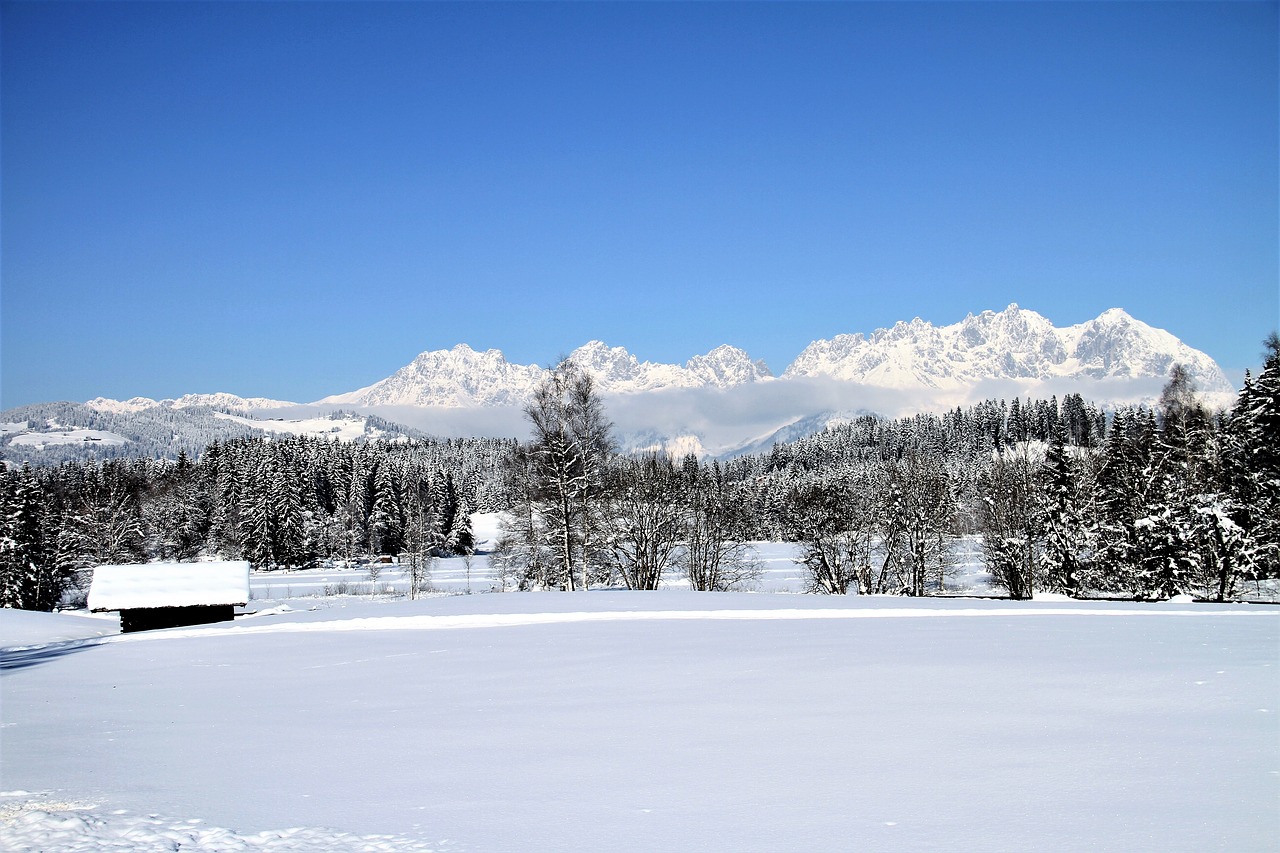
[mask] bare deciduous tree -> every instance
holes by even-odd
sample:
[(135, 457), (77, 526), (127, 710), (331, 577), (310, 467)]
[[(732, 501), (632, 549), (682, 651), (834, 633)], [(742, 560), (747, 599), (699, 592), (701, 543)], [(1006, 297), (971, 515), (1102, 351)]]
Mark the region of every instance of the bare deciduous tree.
[(553, 561), (547, 568), (547, 585), (558, 585), (566, 589), (589, 588), (594, 570), (599, 573), (606, 544), (602, 513), (606, 466), (616, 450), (608, 421), (591, 376), (568, 359), (555, 368), (539, 386), (524, 412), (533, 429), (533, 438), (525, 450), (527, 502), (532, 524), (520, 526), (521, 532), (537, 538), (527, 543), (532, 549), (545, 545)]

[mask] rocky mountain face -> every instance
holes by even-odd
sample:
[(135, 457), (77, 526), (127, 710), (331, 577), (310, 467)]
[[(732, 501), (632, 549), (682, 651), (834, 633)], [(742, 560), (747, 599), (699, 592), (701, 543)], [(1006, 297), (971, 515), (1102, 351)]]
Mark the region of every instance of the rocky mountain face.
[(1169, 333), (1138, 321), (1120, 309), (1112, 309), (1083, 324), (1058, 329), (1038, 313), (1012, 305), (1000, 312), (987, 311), (950, 326), (938, 327), (919, 319), (866, 335), (842, 335), (810, 344), (784, 373), (783, 378), (824, 377), (873, 386), (903, 389), (957, 389), (990, 379), (1118, 379), (1167, 377), (1174, 362), (1184, 364), (1205, 393), (1232, 393), (1232, 386), (1216, 363), (1206, 355), (1187, 346)]
[[(498, 349), (478, 352), (461, 343), (450, 350), (425, 352), (390, 377), (365, 388), (316, 401), (322, 405), (475, 407), (523, 404), (548, 371), (535, 365), (510, 364)], [(728, 387), (772, 377), (764, 363), (754, 362), (740, 349), (723, 345), (705, 355), (694, 357), (685, 366), (642, 362), (624, 348), (593, 341), (572, 352), (569, 357), (593, 376), (604, 393), (639, 393), (674, 388)]]
[(729, 346), (721, 346), (704, 355), (695, 356), (682, 366), (639, 361), (623, 347), (609, 347), (600, 341), (592, 341), (571, 353), (569, 358), (594, 377), (604, 393), (638, 393), (676, 388), (726, 388), (771, 378), (772, 374), (762, 362), (753, 362), (744, 350)]
[(499, 350), (494, 349), (478, 352), (462, 343), (450, 350), (424, 352), (391, 376), (364, 388), (324, 398), (316, 403), (325, 405), (380, 406), (428, 406), (461, 407), (516, 405), (523, 403), (546, 371), (534, 365), (510, 364)]
[[(1012, 305), (1000, 312), (986, 311), (941, 328), (918, 318), (867, 334), (844, 334), (809, 344), (777, 380), (765, 364), (736, 347), (722, 346), (679, 365), (641, 361), (625, 349), (593, 340), (573, 351), (569, 357), (593, 376), (605, 394), (636, 394), (675, 389), (729, 389), (761, 382), (819, 378), (883, 389), (910, 391), (958, 391), (986, 380), (1033, 380), (1164, 379), (1174, 363), (1183, 363), (1206, 395), (1233, 395), (1235, 390), (1212, 358), (1184, 344), (1170, 333), (1140, 322), (1117, 307), (1083, 324), (1059, 328), (1036, 312)], [(547, 372), (544, 367), (509, 363), (500, 350), (477, 351), (462, 343), (450, 349), (424, 352), (393, 375), (364, 388), (325, 397), (312, 406), (392, 406), (465, 408), (522, 405)], [(135, 412), (154, 407), (259, 410), (298, 405), (289, 402), (222, 394), (194, 394), (159, 402), (142, 397), (122, 402), (97, 398), (86, 405), (103, 412)]]

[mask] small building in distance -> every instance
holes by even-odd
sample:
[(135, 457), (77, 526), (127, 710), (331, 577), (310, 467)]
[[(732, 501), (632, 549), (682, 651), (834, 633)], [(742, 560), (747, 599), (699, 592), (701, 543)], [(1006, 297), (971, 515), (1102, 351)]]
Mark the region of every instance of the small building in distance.
[(106, 565), (95, 567), (88, 598), (90, 612), (120, 611), (122, 633), (201, 624), (233, 620), (235, 607), (248, 604), (250, 563), (243, 561)]

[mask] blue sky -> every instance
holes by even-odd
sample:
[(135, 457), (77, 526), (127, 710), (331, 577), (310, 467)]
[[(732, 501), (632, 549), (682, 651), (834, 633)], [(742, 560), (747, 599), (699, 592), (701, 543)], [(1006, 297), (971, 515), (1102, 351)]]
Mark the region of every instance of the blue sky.
[(425, 349), (498, 347), (514, 362), (546, 364), (592, 338), (626, 347), (643, 360), (679, 362), (728, 342), (781, 372), (809, 341), (920, 317), (942, 325), (1014, 302), (1067, 326), (1117, 306), (1211, 354), (1233, 377), (1258, 364), (1262, 338), (1280, 324), (1277, 3), (430, 4), (426, 3), (3, 3), (0, 79), (1, 404), (222, 391), (305, 402), (381, 380)]

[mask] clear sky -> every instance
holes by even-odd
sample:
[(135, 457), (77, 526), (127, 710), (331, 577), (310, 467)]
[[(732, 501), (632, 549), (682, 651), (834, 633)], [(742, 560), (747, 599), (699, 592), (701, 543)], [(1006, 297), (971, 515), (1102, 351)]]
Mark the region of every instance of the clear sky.
[(921, 317), (942, 325), (1014, 302), (1067, 326), (1117, 306), (1209, 353), (1234, 377), (1260, 363), (1261, 339), (1280, 324), (1277, 3), (521, 3), (3, 3), (0, 109), (2, 407), (52, 400), (221, 391), (305, 402), (376, 382), (430, 348), (500, 348), (512, 362), (546, 364), (593, 338), (627, 348), (643, 360), (681, 362), (726, 342), (781, 370), (811, 341)]

